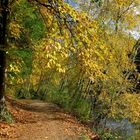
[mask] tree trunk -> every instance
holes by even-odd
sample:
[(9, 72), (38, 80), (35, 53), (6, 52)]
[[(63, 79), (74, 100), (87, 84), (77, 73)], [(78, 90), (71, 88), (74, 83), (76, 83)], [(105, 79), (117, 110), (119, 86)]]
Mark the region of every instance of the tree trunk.
[(0, 0), (0, 111), (4, 108), (5, 104), (5, 77), (6, 61), (6, 52), (5, 48), (6, 50), (7, 41), (6, 37), (7, 23), (8, 16), (9, 10), (8, 12), (9, 7), (8, 9), (9, 0)]

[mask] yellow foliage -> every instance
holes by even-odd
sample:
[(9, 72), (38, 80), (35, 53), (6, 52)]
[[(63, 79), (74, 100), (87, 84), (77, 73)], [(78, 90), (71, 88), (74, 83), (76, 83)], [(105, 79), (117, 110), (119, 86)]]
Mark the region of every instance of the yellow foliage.
[[(59, 81), (65, 77), (68, 83), (72, 83), (68, 86), (75, 85), (77, 86), (79, 82), (83, 81), (83, 86), (82, 88), (86, 90), (81, 91), (80, 92), (81, 95), (89, 94), (89, 91), (86, 91), (88, 83), (87, 80), (95, 84), (91, 85), (94, 90), (98, 90), (98, 85), (102, 85), (102, 93), (99, 99), (105, 105), (107, 104), (111, 106), (111, 111), (109, 115), (114, 117), (118, 116), (122, 116), (127, 117), (131, 119), (135, 122), (139, 121), (139, 116), (140, 110), (137, 108), (140, 108), (139, 99), (139, 95), (128, 94), (124, 94), (120, 95), (120, 93), (125, 93), (127, 88), (131, 85), (130, 81), (126, 78), (125, 79), (124, 73), (129, 71), (133, 71), (135, 68), (132, 62), (128, 56), (132, 51), (135, 42), (134, 39), (122, 30), (115, 31), (113, 26), (105, 28), (101, 26), (101, 22), (88, 15), (87, 13), (75, 10), (67, 4), (62, 1), (58, 1), (58, 8), (54, 9), (43, 7), (42, 6), (40, 10), (42, 15), (45, 20), (46, 28), (46, 36), (39, 43), (34, 46), (33, 67), (33, 72), (31, 76), (34, 85), (36, 85), (43, 73), (46, 77), (52, 72), (59, 74), (63, 77), (60, 78), (54, 77), (55, 81), (60, 84)], [(122, 0), (115, 0), (113, 1), (109, 1), (109, 13), (101, 13), (98, 19), (105, 18), (106, 23), (110, 18), (115, 25), (118, 20), (123, 21), (122, 25), (128, 25), (127, 28), (132, 28), (137, 25), (137, 22), (133, 22), (136, 18), (132, 18), (134, 11), (128, 10), (122, 17), (122, 13), (130, 6), (132, 1)], [(20, 26), (14, 22), (10, 24), (11, 31), (11, 35), (16, 38), (20, 38)], [(12, 65), (10, 67), (10, 71), (13, 71), (17, 73), (20, 72), (19, 68)], [(16, 80), (18, 83), (23, 82), (21, 79)], [(94, 91), (92, 96), (96, 96)], [(127, 23), (131, 22), (130, 27)], [(121, 22), (118, 27), (121, 27)], [(80, 81), (79, 79), (83, 79)]]
[(10, 32), (12, 37), (16, 38), (16, 39), (20, 38), (21, 28), (19, 24), (18, 24), (14, 21), (12, 22), (10, 22), (9, 27)]
[(127, 93), (123, 94), (119, 97), (118, 98), (114, 103), (114, 105), (112, 107), (113, 112), (111, 113), (113, 113), (117, 116), (126, 117), (124, 118), (129, 118), (133, 123), (137, 123), (140, 122), (140, 98), (139, 94), (134, 94)]

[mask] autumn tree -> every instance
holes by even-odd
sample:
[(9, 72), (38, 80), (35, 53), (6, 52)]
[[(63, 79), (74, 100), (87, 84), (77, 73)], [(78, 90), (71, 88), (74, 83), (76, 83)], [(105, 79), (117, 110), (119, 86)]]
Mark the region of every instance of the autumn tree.
[[(9, 37), (9, 41), (12, 39), (10, 38), (12, 38), (17, 41), (17, 38), (19, 38), (20, 34), (20, 29), (23, 28), (19, 26), (19, 25), (15, 23), (17, 22), (9, 23), (9, 21), (11, 22), (12, 17), (9, 18), (9, 17), (11, 13), (12, 9), (14, 4), (19, 2), (20, 1), (8, 0), (1, 0), (0, 5), (0, 76), (1, 74), (0, 83), (0, 105), (1, 111), (4, 108), (5, 104), (5, 83), (6, 67), (7, 67), (6, 62), (6, 56), (9, 52), (8, 48), (11, 47), (11, 45), (7, 43), (11, 43), (9, 42), (7, 42)], [(33, 1), (38, 3), (38, 5), (42, 4), (42, 3), (36, 0), (37, 1)], [(8, 33), (10, 33), (10, 37), (9, 35)], [(24, 34), (26, 37), (27, 35), (26, 33), (26, 35)], [(26, 14), (28, 12), (27, 10)], [(14, 39), (15, 37), (16, 39)], [(9, 47), (7, 46), (9, 45)], [(10, 26), (7, 26), (8, 25)], [(27, 42), (27, 39), (26, 40)], [(28, 40), (29, 42), (29, 39)]]
[[(114, 108), (113, 103), (117, 100), (120, 95), (125, 93), (132, 86), (130, 81), (126, 77), (126, 71), (130, 72), (134, 70), (134, 66), (128, 56), (128, 55), (132, 50), (135, 40), (126, 33), (119, 30), (114, 30), (115, 21), (113, 26), (107, 25), (103, 26), (101, 20), (98, 20), (87, 13), (79, 11), (74, 10), (69, 6), (63, 3), (58, 6), (61, 11), (46, 10), (43, 7), (42, 12), (44, 18), (46, 17), (47, 39), (42, 40), (37, 46), (35, 52), (35, 57), (33, 65), (34, 69), (33, 78), (36, 74), (35, 86), (38, 82), (38, 79), (40, 79), (39, 86), (40, 87), (37, 93), (43, 94), (44, 99), (48, 97), (48, 94), (61, 97), (66, 96), (69, 100), (69, 110), (75, 108), (80, 104), (82, 107), (78, 110), (82, 110), (79, 114), (83, 111), (88, 110), (87, 112), (92, 114), (93, 122), (97, 122), (106, 117), (114, 117)], [(42, 72), (38, 68), (39, 66), (43, 67)], [(61, 104), (66, 103), (63, 100)], [(110, 16), (104, 20), (106, 21)]]
[[(132, 52), (135, 42), (134, 38), (127, 33), (128, 29), (135, 27), (133, 26), (129, 26), (129, 17), (133, 15), (135, 11), (131, 6), (131, 1), (127, 1), (123, 2), (119, 0), (115, 1), (85, 1), (85, 4), (79, 3), (81, 4), (78, 10), (75, 9), (68, 4), (61, 0), (59, 1), (54, 0), (42, 1), (37, 0), (31, 1), (21, 0), (16, 2), (15, 2), (11, 10), (11, 20), (9, 26), (9, 36), (8, 41), (10, 47), (8, 51), (8, 55), (19, 56), (12, 60), (12, 62), (8, 61), (7, 69), (9, 73), (8, 82), (13, 84), (13, 87), (18, 86), (18, 91), (24, 88), (26, 94), (28, 91), (32, 98), (34, 95), (41, 99), (53, 101), (65, 107), (70, 111), (76, 112), (84, 120), (85, 118), (97, 122), (104, 118), (115, 118), (120, 115), (120, 118), (126, 117), (121, 114), (123, 107), (123, 103), (127, 97), (129, 90), (133, 83), (127, 78), (127, 73), (134, 71), (135, 67), (132, 62), (132, 60), (127, 56)], [(36, 16), (38, 12), (42, 16), (40, 17)], [(11, 89), (16, 93), (17, 89)], [(94, 15), (93, 15), (94, 11), (98, 12)], [(121, 97), (123, 97), (121, 102), (119, 102)], [(134, 119), (138, 121), (138, 116)], [(117, 13), (119, 13), (119, 18), (117, 17)], [(122, 110), (119, 112), (117, 109)], [(25, 72), (25, 67), (27, 71)]]

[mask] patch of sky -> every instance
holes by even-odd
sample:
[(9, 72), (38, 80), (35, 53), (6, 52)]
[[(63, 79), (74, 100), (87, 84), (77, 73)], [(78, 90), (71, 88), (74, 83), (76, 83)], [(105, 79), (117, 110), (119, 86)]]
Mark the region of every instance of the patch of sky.
[(64, 1), (72, 6), (72, 7), (77, 8), (80, 6), (74, 1), (76, 0), (64, 0)]
[[(133, 29), (135, 30), (129, 30), (125, 31), (127, 30), (123, 31), (126, 32), (132, 35), (136, 40), (140, 38), (140, 34), (137, 29)], [(76, 9), (79, 9), (80, 6), (79, 5), (75, 0), (64, 0), (65, 2), (69, 4)], [(114, 23), (110, 18), (110, 20), (106, 22), (104, 22), (104, 24), (108, 24), (108, 22), (110, 23), (111, 27), (111, 28), (115, 28)], [(135, 14), (139, 15), (140, 14), (140, 10), (139, 10), (136, 8), (134, 8)], [(95, 16), (94, 18), (96, 19)], [(97, 16), (98, 18), (98, 15)]]

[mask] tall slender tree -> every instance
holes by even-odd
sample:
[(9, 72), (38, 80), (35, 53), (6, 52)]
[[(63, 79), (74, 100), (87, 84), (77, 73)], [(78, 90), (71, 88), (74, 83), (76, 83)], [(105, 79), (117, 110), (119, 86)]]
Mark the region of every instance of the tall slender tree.
[(7, 34), (7, 23), (9, 10), (8, 6), (9, 4), (9, 0), (0, 0), (0, 111), (4, 108), (5, 104), (5, 97), (4, 99), (5, 93), (5, 77), (6, 61), (6, 54), (7, 38), (6, 40), (7, 36), (6, 38)]

